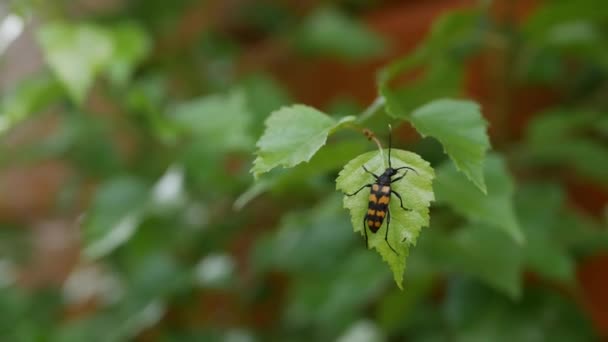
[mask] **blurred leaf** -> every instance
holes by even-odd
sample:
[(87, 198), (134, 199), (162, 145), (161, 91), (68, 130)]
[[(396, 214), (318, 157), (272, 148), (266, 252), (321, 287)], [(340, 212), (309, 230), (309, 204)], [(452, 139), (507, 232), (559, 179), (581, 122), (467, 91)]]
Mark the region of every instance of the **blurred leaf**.
[(12, 341), (24, 341), (43, 340), (48, 337), (48, 332), (52, 330), (58, 323), (57, 318), (61, 313), (61, 297), (58, 291), (45, 287), (34, 290), (27, 290), (16, 287), (8, 287), (6, 288), (0, 288), (0, 306), (2, 309), (2, 315), (0, 315), (0, 335), (5, 339)]
[(68, 92), (73, 101), (78, 104), (82, 104), (88, 91), (92, 86), (96, 76), (105, 71), (109, 71), (111, 79), (122, 86), (129, 78), (133, 68), (145, 55), (149, 48), (149, 43), (145, 34), (139, 27), (132, 24), (121, 24), (110, 29), (94, 24), (76, 24), (61, 22), (48, 23), (40, 29), (38, 36), (46, 61)]
[[(166, 297), (190, 282), (194, 279), (194, 274), (191, 273), (194, 269), (187, 270), (182, 268), (175, 258), (167, 252), (158, 249), (140, 250), (130, 251), (131, 245), (122, 246), (127, 250), (126, 254), (130, 257), (126, 266), (127, 285), (131, 292), (127, 300), (120, 304), (120, 308), (123, 310), (140, 307), (147, 304), (152, 300)], [(134, 241), (137, 243), (141, 241)]]
[(59, 84), (52, 78), (45, 74), (38, 77), (29, 78), (20, 83), (13, 89), (0, 97), (0, 133), (7, 131), (20, 121), (25, 119), (32, 115), (42, 111), (50, 104), (60, 99), (63, 93)]
[(417, 109), (410, 115), (406, 113), (400, 113), (409, 119), (418, 132), (424, 136), (432, 136), (441, 142), (445, 151), (450, 157), (458, 170), (464, 173), (483, 193), (487, 193), (483, 172), (483, 166), (485, 157), (490, 145), (487, 133), (487, 124), (482, 115), (478, 104), (470, 101), (441, 99), (429, 103)]
[(145, 127), (150, 129), (153, 135), (157, 137), (162, 142), (168, 145), (174, 144), (177, 140), (179, 133), (176, 125), (165, 116), (163, 111), (165, 109), (168, 96), (168, 87), (165, 75), (159, 74), (153, 74), (140, 77), (129, 85), (125, 98), (126, 103), (130, 113), (142, 116), (145, 123)]
[[(406, 290), (402, 291), (396, 289), (390, 292), (382, 298), (377, 309), (378, 323), (386, 334), (389, 334), (400, 329), (403, 329), (409, 320), (414, 316), (419, 315), (416, 311), (418, 303), (422, 301), (425, 296), (431, 291), (433, 284), (433, 278), (428, 276), (409, 278), (406, 276), (405, 284)], [(408, 270), (408, 275), (411, 273)]]
[[(380, 92), (386, 99), (390, 116), (405, 118), (415, 108), (438, 97), (457, 96), (460, 92), (462, 77), (462, 58), (481, 47), (480, 13), (473, 10), (461, 10), (450, 12), (442, 16), (434, 22), (430, 32), (422, 43), (418, 45), (415, 51), (390, 63), (379, 72), (379, 86)], [(423, 76), (416, 78), (406, 86), (390, 84), (400, 76), (419, 69), (425, 70)]]
[(116, 342), (120, 341), (131, 340), (137, 336), (144, 330), (156, 324), (161, 318), (165, 311), (165, 304), (160, 300), (154, 299), (147, 302), (136, 305), (132, 305), (132, 301), (127, 301), (127, 304), (120, 306), (98, 311), (95, 315), (91, 316), (78, 317), (56, 327), (56, 331), (53, 337), (53, 341), (70, 342), (76, 342), (86, 340), (98, 340), (99, 336), (103, 336), (103, 341)]
[(17, 335), (21, 321), (25, 319), (27, 315), (28, 309), (30, 307), (32, 298), (22, 289), (14, 287), (8, 287), (0, 286), (0, 307), (2, 307), (3, 314), (0, 318), (0, 335), (7, 337), (17, 338), (12, 334)]
[(96, 193), (92, 204), (85, 218), (84, 228), (85, 254), (90, 258), (97, 258), (105, 255), (131, 238), (140, 222), (142, 209), (147, 205), (148, 197), (148, 189), (140, 180), (130, 177), (112, 179), (100, 186)]
[(572, 211), (562, 212), (556, 225), (554, 234), (559, 243), (567, 247), (569, 251), (573, 252), (579, 256), (591, 255), (608, 250), (608, 225), (604, 224), (600, 224), (593, 218), (583, 214)]
[[(460, 88), (462, 84), (463, 74), (462, 67), (455, 62), (441, 59), (434, 60), (422, 68), (422, 75), (405, 84), (398, 87), (389, 87), (388, 84), (382, 84), (380, 90), (382, 95), (385, 99), (388, 114), (393, 117), (403, 119), (411, 119), (411, 112), (418, 107), (438, 98), (458, 96), (461, 92)], [(407, 58), (413, 58), (411, 62), (417, 64), (416, 59), (416, 55)]]
[(494, 154), (490, 154), (484, 164), (484, 173), (488, 191), (486, 196), (479, 190), (470, 186), (464, 176), (458, 172), (452, 164), (446, 162), (438, 168), (435, 189), (438, 202), (448, 204), (453, 210), (474, 222), (483, 222), (506, 232), (518, 243), (524, 243), (525, 239), (518, 222), (513, 205), (513, 182), (502, 158)]
[[(12, 227), (8, 227), (0, 224), (0, 266), (5, 262), (11, 262), (20, 263), (29, 259), (32, 247), (31, 245), (33, 241), (31, 236), (32, 232), (24, 229), (16, 229)], [(8, 279), (3, 279), (0, 275), (0, 289), (2, 285)]]
[(151, 42), (147, 34), (140, 26), (133, 23), (120, 23), (112, 26), (110, 31), (113, 41), (113, 54), (111, 62), (108, 66), (109, 77), (115, 84), (121, 87), (125, 87), (130, 79), (135, 67), (145, 58), (151, 49)]
[(562, 61), (561, 56), (547, 49), (529, 49), (522, 51), (514, 66), (515, 75), (528, 83), (534, 84), (539, 83), (555, 84), (565, 72), (566, 68), (564, 61)]
[(513, 302), (469, 281), (459, 280), (450, 283), (447, 292), (447, 298), (443, 309), (446, 326), (442, 336), (457, 341), (495, 341), (499, 342), (516, 341), (592, 341), (596, 340), (590, 324), (573, 303), (563, 296), (545, 289), (531, 288), (527, 290), (521, 301)]
[(595, 132), (608, 138), (608, 132), (606, 128), (608, 125), (608, 115), (597, 112), (581, 110), (555, 109), (543, 113), (533, 119), (527, 128), (527, 137), (532, 143), (539, 144), (551, 144), (555, 141), (567, 137), (574, 137), (582, 134)]
[[(608, 120), (608, 116), (602, 113), (580, 111), (556, 110), (546, 113), (533, 120), (528, 128), (525, 148), (522, 154), (525, 161), (534, 165), (547, 165), (560, 166), (573, 169), (582, 175), (608, 185), (608, 181), (603, 171), (608, 167), (608, 150), (602, 142), (608, 135), (604, 128)], [(597, 135), (600, 139), (594, 139)]]
[(90, 24), (77, 25), (57, 22), (45, 25), (39, 32), (39, 39), (47, 62), (63, 84), (76, 104), (82, 104), (86, 94), (92, 85), (95, 77), (101, 70), (111, 62), (113, 51), (113, 44), (111, 36), (101, 27)]
[[(554, 1), (540, 8), (531, 15), (525, 23), (522, 31), (525, 43), (523, 56), (532, 59), (537, 55), (547, 52), (560, 58), (568, 56), (570, 60), (564, 62), (571, 63), (573, 57), (581, 59), (586, 62), (599, 66), (605, 70), (608, 69), (608, 47), (605, 43), (606, 37), (602, 26), (608, 18), (608, 12), (596, 9), (601, 5), (599, 0), (584, 0), (575, 4), (564, 1)], [(528, 70), (536, 66), (537, 65), (529, 65)], [(533, 74), (533, 70), (527, 71)]]
[(328, 136), (343, 126), (355, 120), (352, 116), (344, 117), (337, 121), (313, 108), (302, 105), (295, 105), (288, 107), (284, 107), (272, 113), (266, 121), (266, 129), (263, 136), (259, 139), (257, 145), (258, 149), (252, 172), (256, 178), (261, 174), (279, 166), (292, 167), (300, 163), (309, 161), (312, 157), (326, 142)]
[(411, 257), (418, 268), (423, 268), (419, 276), (426, 277), (444, 273), (461, 275), (465, 274), (473, 277), (507, 296), (515, 299), (520, 297), (522, 288), (522, 276), (524, 269), (524, 254), (523, 247), (518, 245), (503, 232), (489, 227), (485, 223), (470, 224), (453, 229), (454, 224), (449, 221), (437, 223), (442, 219), (434, 215), (432, 228), (421, 237), (419, 244), (413, 253)]
[(450, 236), (450, 243), (454, 249), (447, 263), (452, 265), (454, 270), (467, 273), (477, 278), (512, 298), (519, 298), (522, 290), (522, 277), (524, 257), (521, 248), (512, 241), (506, 238), (505, 233), (480, 225), (473, 225), (458, 230)]
[(381, 341), (385, 340), (383, 332), (379, 328), (373, 321), (369, 320), (360, 320), (353, 323), (336, 341), (339, 342), (352, 342)]
[[(526, 237), (526, 243), (524, 250), (527, 265), (539, 275), (559, 281), (574, 282), (574, 270), (575, 266), (573, 258), (569, 255), (566, 246), (560, 243), (556, 235), (557, 230), (563, 215), (564, 207), (564, 195), (559, 187), (551, 184), (528, 184), (518, 192), (515, 200), (517, 212)], [(580, 227), (575, 225), (569, 228), (577, 232)]]
[[(369, 246), (377, 251), (390, 266), (396, 283), (401, 289), (405, 265), (410, 246), (415, 245), (421, 228), (429, 225), (429, 206), (434, 197), (431, 184), (435, 173), (428, 163), (414, 153), (392, 149), (392, 164), (394, 168), (405, 166), (412, 167), (417, 172), (411, 172), (402, 180), (392, 185), (392, 189), (401, 194), (405, 207), (412, 210), (407, 212), (400, 207), (398, 199), (394, 198), (389, 205), (391, 216), (392, 228), (389, 232), (388, 242), (397, 251), (398, 255), (388, 246), (385, 240), (385, 233), (382, 229), (375, 234), (367, 232)], [(383, 155), (378, 152), (368, 152), (353, 159), (344, 167), (336, 181), (338, 189), (345, 193), (352, 193), (358, 190), (361, 186), (373, 181), (370, 175), (363, 170), (362, 166), (365, 165), (368, 170), (376, 174), (382, 174), (386, 167), (383, 159)], [(364, 235), (363, 222), (368, 210), (368, 201), (369, 191), (362, 191), (356, 196), (344, 196), (344, 207), (350, 210), (352, 224), (354, 231)], [(388, 219), (383, 223), (386, 228)]]
[(199, 286), (206, 288), (218, 288), (216, 289), (228, 288), (236, 281), (235, 276), (235, 261), (229, 254), (212, 254), (206, 256), (198, 262), (195, 268), (195, 278)]
[(263, 122), (272, 112), (283, 106), (288, 105), (291, 101), (290, 97), (286, 90), (279, 84), (272, 79), (263, 75), (254, 75), (246, 79), (241, 85), (246, 96), (247, 107), (254, 117), (253, 124), (254, 128), (253, 135), (257, 137), (263, 133)]
[[(273, 262), (276, 268), (294, 273), (304, 274), (330, 272), (339, 266), (340, 261), (353, 239), (345, 216), (340, 204), (340, 198), (336, 196), (331, 196), (314, 208), (306, 211), (298, 211), (285, 215), (281, 222), (280, 227), (273, 239), (273, 246), (271, 250)], [(323, 253), (318, 252), (323, 249)]]
[(259, 179), (252, 184), (246, 191), (240, 194), (233, 204), (233, 208), (238, 211), (242, 209), (249, 203), (256, 198), (270, 189), (275, 183), (275, 181), (271, 179)]
[(295, 43), (296, 47), (305, 53), (309, 54), (334, 56), (350, 60), (359, 60), (377, 56), (383, 52), (385, 48), (383, 38), (368, 29), (356, 20), (347, 16), (336, 9), (328, 8), (322, 8), (312, 13), (305, 21), (295, 36)]
[(366, 109), (361, 106), (356, 98), (347, 96), (336, 96), (326, 107), (326, 111), (329, 115), (333, 116), (356, 115), (363, 112)]
[(250, 150), (253, 143), (250, 131), (251, 115), (247, 107), (245, 96), (242, 91), (233, 91), (227, 94), (209, 95), (178, 104), (170, 110), (169, 116), (181, 129), (208, 145), (217, 152), (236, 150)]
[(454, 54), (457, 58), (459, 53), (464, 48), (476, 46), (481, 43), (483, 31), (481, 30), (483, 22), (482, 13), (475, 9), (463, 9), (448, 12), (435, 20), (429, 33), (421, 47), (430, 55), (435, 55), (449, 53)]
[[(242, 162), (235, 157), (233, 153), (225, 150), (226, 146), (219, 146), (202, 137), (180, 147), (178, 158), (179, 163), (183, 163), (185, 170), (185, 186), (193, 192), (197, 192), (205, 198), (213, 198), (217, 199), (226, 197), (227, 195), (243, 191), (243, 186), (247, 185), (252, 181), (247, 169), (247, 163)], [(236, 142), (238, 138), (226, 138), (232, 139)]]
[(124, 162), (116, 144), (112, 139), (110, 127), (107, 122), (92, 114), (75, 111), (69, 111), (58, 117), (52, 114), (44, 118), (58, 124), (47, 133), (42, 134), (37, 140), (16, 146), (18, 153), (13, 152), (2, 156), (6, 160), (0, 160), (0, 163), (13, 162), (19, 163), (28, 162), (34, 162), (56, 158), (61, 158), (68, 162), (78, 170), (88, 176), (101, 177), (106, 177), (120, 172)]
[(608, 180), (605, 176), (605, 171), (608, 166), (608, 148), (600, 142), (585, 138), (575, 138), (569, 139), (565, 138), (552, 144), (545, 144), (538, 146), (533, 146), (528, 152), (529, 157), (535, 164), (546, 165), (558, 165), (567, 168), (572, 168), (581, 175), (603, 183), (608, 185)]
[[(386, 269), (381, 267), (379, 259), (363, 250), (360, 249), (340, 259), (341, 265), (333, 271), (316, 277), (310, 276), (298, 278), (292, 287), (289, 294), (290, 301), (287, 306), (285, 316), (288, 324), (309, 327), (312, 322), (317, 330), (309, 332), (315, 340), (331, 340), (344, 329), (353, 322), (362, 306), (374, 295), (380, 291), (388, 279)], [(321, 336), (314, 335), (315, 332)]]
[(608, 19), (608, 12), (602, 8), (603, 0), (583, 0), (576, 3), (565, 1), (553, 1), (535, 11), (526, 22), (523, 29), (524, 33), (536, 39), (542, 39), (551, 31), (557, 26), (563, 25), (565, 23), (573, 23), (588, 20), (602, 22), (600, 21)]

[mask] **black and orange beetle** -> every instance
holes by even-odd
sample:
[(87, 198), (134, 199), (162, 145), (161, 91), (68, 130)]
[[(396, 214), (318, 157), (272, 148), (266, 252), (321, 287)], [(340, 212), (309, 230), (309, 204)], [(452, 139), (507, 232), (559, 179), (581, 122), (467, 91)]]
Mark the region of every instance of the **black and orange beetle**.
[[(376, 233), (380, 228), (385, 218), (387, 221), (385, 237), (385, 241), (394, 253), (398, 254), (388, 241), (388, 235), (390, 223), (390, 212), (389, 205), (392, 193), (399, 199), (401, 208), (407, 211), (411, 210), (403, 206), (403, 201), (401, 195), (397, 192), (391, 189), (391, 184), (400, 180), (406, 175), (408, 170), (417, 171), (411, 167), (405, 166), (393, 169), (391, 161), (391, 133), (389, 130), (389, 150), (388, 159), (389, 167), (379, 176), (370, 171), (363, 165), (364, 170), (375, 178), (375, 183), (365, 185), (355, 192), (351, 194), (345, 194), (348, 196), (353, 196), (357, 194), (362, 190), (367, 187), (371, 188), (369, 198), (368, 210), (366, 214), (363, 218), (363, 226), (365, 234), (366, 247), (368, 247), (368, 239), (366, 225), (370, 229), (372, 233)], [(392, 177), (398, 174), (398, 170), (406, 169), (404, 174), (393, 180)]]

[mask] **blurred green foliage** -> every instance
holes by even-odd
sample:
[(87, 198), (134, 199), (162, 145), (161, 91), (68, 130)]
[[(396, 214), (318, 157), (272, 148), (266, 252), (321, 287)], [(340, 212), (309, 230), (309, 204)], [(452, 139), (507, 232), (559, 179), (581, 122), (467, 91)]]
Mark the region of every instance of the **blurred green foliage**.
[[(477, 341), (592, 341), (598, 337), (572, 293), (580, 290), (575, 277), (577, 264), (585, 257), (608, 249), (607, 219), (588, 214), (569, 198), (564, 179), (578, 179), (606, 189), (608, 122), (608, 47), (606, 6), (598, 0), (546, 2), (519, 27), (496, 21), (486, 7), (450, 12), (436, 20), (427, 38), (412, 53), (397, 59), (379, 73), (380, 107), (365, 112), (338, 97), (333, 108), (305, 109), (322, 115), (313, 122), (293, 122), (300, 131), (315, 128), (311, 134), (291, 137), (289, 121), (274, 127), (284, 137), (277, 141), (262, 138), (257, 149), (271, 151), (254, 165), (255, 140), (273, 127), (272, 113), (293, 102), (293, 95), (269, 73), (244, 71), (239, 59), (264, 39), (305, 58), (327, 59), (356, 65), (391, 50), (389, 44), (356, 17), (381, 1), (341, 1), (319, 5), (304, 14), (274, 2), (256, 1), (232, 13), (226, 25), (210, 25), (193, 37), (179, 34), (185, 13), (196, 8), (194, 1), (128, 1), (109, 13), (76, 15), (68, 2), (16, 1), (11, 9), (26, 21), (40, 20), (35, 33), (46, 62), (44, 68), (0, 96), (0, 170), (36, 165), (46, 161), (59, 161), (70, 167), (69, 181), (52, 195), (53, 206), (45, 218), (61, 217), (77, 225), (79, 253), (66, 280), (25, 285), (19, 279), (37, 259), (35, 220), (0, 218), (0, 339), (4, 341), (108, 341), (143, 340), (178, 341), (352, 340)], [(430, 209), (430, 228), (421, 231), (417, 244), (410, 249), (402, 292), (381, 257), (365, 248), (335, 190), (337, 173), (353, 158), (375, 148), (360, 133), (346, 129), (351, 124), (373, 127), (384, 142), (386, 122), (410, 121), (422, 134), (437, 138), (394, 144), (423, 156), (436, 169), (435, 202)], [(508, 127), (490, 127), (500, 139), (490, 154), (482, 111), (470, 102), (436, 99), (463, 95), (466, 62), (483, 50), (505, 49), (510, 86), (535, 84), (553, 87), (560, 95), (553, 108), (536, 114), (520, 138), (501, 133)], [(15, 133), (39, 120), (54, 120), (53, 130), (16, 145), (10, 142)], [(423, 70), (422, 76), (411, 82), (395, 85), (394, 78), (413, 70)], [(287, 142), (298, 153), (286, 157), (281, 150)], [(253, 165), (261, 175), (255, 183), (249, 171)], [(470, 135), (454, 135), (453, 129), (470, 129)], [(320, 110), (339, 115), (327, 117)]]

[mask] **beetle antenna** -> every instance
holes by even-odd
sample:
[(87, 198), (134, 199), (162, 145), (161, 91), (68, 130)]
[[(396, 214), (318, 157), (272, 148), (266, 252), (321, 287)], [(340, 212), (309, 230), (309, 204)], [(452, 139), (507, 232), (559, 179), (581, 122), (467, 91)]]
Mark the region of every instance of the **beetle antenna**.
[(391, 156), (392, 138), (392, 127), (389, 123), (389, 147), (388, 156), (389, 168), (392, 168), (391, 160)]

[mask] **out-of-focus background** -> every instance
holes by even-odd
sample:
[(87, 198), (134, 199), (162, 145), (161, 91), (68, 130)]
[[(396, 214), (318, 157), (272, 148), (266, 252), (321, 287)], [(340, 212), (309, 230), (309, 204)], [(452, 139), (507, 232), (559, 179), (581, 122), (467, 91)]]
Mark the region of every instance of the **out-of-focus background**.
[[(75, 0), (71, 1), (3, 0), (0, 6), (0, 341), (594, 341), (608, 338), (608, 4), (603, 0), (481, 0), (346, 0), (324, 1), (225, 0)], [(336, 115), (357, 115), (377, 97), (376, 74), (381, 67), (420, 48), (436, 49), (435, 59), (403, 76), (405, 102), (413, 108), (437, 97), (466, 97), (481, 103), (494, 149), (504, 158), (513, 178), (512, 202), (527, 243), (521, 246), (440, 202), (431, 209), (431, 228), (424, 230), (408, 258), (403, 292), (397, 288), (387, 267), (353, 230), (335, 187), (336, 172), (353, 157), (376, 147), (357, 134), (345, 133), (329, 141), (326, 153), (295, 169), (275, 172), (255, 184), (249, 171), (266, 116), (283, 105), (300, 102)], [(394, 130), (394, 145), (419, 153), (435, 167), (446, 158), (437, 142), (422, 138), (405, 123)], [(386, 141), (387, 116), (379, 113), (368, 124)]]

